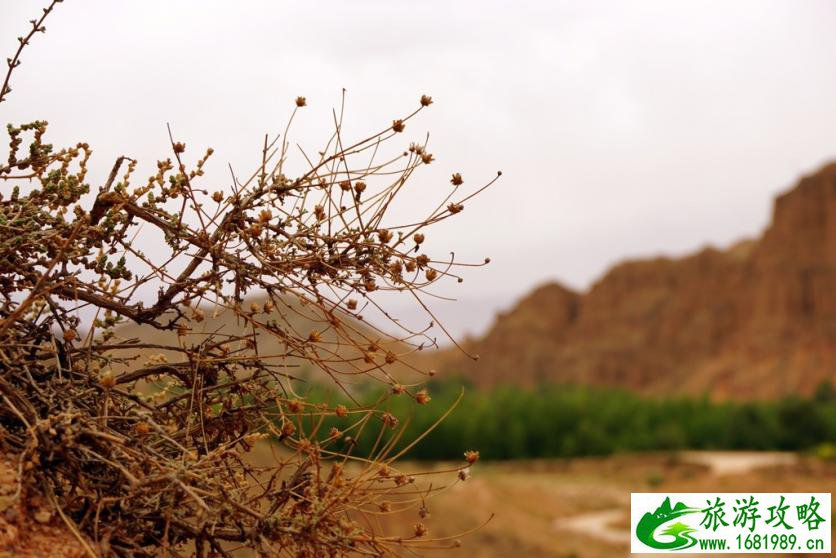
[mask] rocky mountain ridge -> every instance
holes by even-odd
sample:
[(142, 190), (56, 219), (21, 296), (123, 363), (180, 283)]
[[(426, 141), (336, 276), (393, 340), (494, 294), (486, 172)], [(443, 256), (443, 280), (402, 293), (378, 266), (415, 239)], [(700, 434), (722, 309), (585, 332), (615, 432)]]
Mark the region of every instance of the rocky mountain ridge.
[(479, 386), (514, 383), (532, 386), (545, 381), (617, 386), (653, 393), (708, 393), (720, 397), (769, 397), (792, 393), (809, 393), (822, 381), (836, 379), (836, 162), (802, 179), (795, 187), (776, 198), (771, 223), (759, 239), (741, 242), (726, 250), (707, 248), (683, 258), (657, 258), (617, 264), (585, 293), (574, 292), (557, 283), (544, 284), (523, 298), (513, 309), (499, 316), (485, 337), (467, 342), (467, 350), (480, 354), (480, 361), (472, 362), (459, 352), (450, 350), (435, 357), (440, 371), (463, 374)]

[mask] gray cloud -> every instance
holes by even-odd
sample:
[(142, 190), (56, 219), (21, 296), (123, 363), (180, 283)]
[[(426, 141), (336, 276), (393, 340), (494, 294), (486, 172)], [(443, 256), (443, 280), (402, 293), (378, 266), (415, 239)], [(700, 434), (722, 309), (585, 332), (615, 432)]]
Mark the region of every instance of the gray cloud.
[[(459, 257), (477, 261), (490, 254), (493, 265), (466, 274), (466, 282), (445, 291), (481, 308), (502, 306), (535, 284), (555, 277), (577, 287), (585, 286), (616, 260), (639, 255), (680, 254), (709, 242), (724, 245), (742, 236), (757, 234), (768, 220), (770, 197), (836, 153), (836, 5), (829, 1), (588, 2), (197, 2), (79, 0), (61, 5), (15, 75), (13, 96), (0, 107), (3, 121), (50, 120), (54, 142), (61, 144), (85, 139), (95, 147), (93, 171), (101, 178), (117, 155), (127, 153), (144, 161), (143, 176), (167, 149), (166, 122), (191, 146), (212, 145), (219, 154), (207, 178), (213, 185), (228, 186), (227, 161), (243, 173), (257, 163), (262, 134), (281, 130), (296, 95), (306, 95), (311, 105), (298, 121), (294, 138), (314, 149), (328, 134), (343, 86), (348, 90), (347, 131), (357, 134), (377, 129), (414, 106), (419, 94), (431, 93), (437, 101), (425, 118), (410, 124), (405, 142), (429, 132), (438, 162), (421, 173), (395, 213), (405, 217), (423, 200), (443, 194), (449, 172), (461, 170), (470, 186), (489, 179), (501, 168), (505, 179), (431, 236), (431, 249), (456, 248)], [(0, 47), (7, 52), (42, 2), (1, 0)], [(439, 315), (456, 311), (442, 304)], [(474, 320), (483, 326), (489, 311)]]

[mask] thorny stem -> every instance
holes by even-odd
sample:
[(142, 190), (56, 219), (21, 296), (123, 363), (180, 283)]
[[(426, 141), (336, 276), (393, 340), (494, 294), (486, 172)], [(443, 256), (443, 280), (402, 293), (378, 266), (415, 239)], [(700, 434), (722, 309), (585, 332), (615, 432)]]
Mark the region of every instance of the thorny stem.
[[(418, 108), (388, 127), (359, 141), (345, 141), (342, 109), (334, 114), (334, 131), (317, 159), (304, 154), (300, 176), (288, 178), (290, 121), (280, 138), (263, 141), (260, 166), (242, 183), (233, 175), (232, 193), (199, 189), (212, 149), (189, 164), (185, 146), (170, 133), (171, 156), (157, 162), (156, 171), (145, 183), (131, 184), (137, 161), (119, 156), (95, 196), (88, 196), (87, 162), (92, 150), (84, 143), (57, 151), (44, 141), (46, 121), (10, 128), (9, 161), (0, 171), (0, 341), (0, 451), (19, 460), (20, 498), (37, 491), (47, 496), (88, 553), (140, 556), (175, 553), (191, 543), (198, 554), (226, 552), (223, 542), (238, 542), (262, 556), (383, 555), (405, 547), (447, 544), (427, 537), (420, 522), (413, 537), (377, 532), (365, 518), (421, 503), (444, 485), (421, 488), (395, 462), (421, 440), (401, 440), (407, 426), (383, 407), (390, 397), (412, 398), (417, 406), (431, 402), (421, 383), (431, 374), (415, 353), (436, 343), (428, 328), (414, 331), (400, 325), (376, 300), (378, 290), (409, 293), (435, 322), (423, 299), (437, 282), (454, 275), (458, 262), (437, 260), (421, 252), (425, 230), (461, 211), (471, 195), (447, 206), (463, 180), (455, 173), (450, 194), (424, 218), (383, 228), (393, 202), (420, 167), (433, 161), (426, 144), (399, 145), (405, 125), (432, 101), (424, 95)], [(10, 61), (0, 100), (9, 92), (8, 82), (22, 52), (58, 0), (45, 10)], [(366, 313), (375, 308), (402, 329), (395, 334), (368, 323)], [(270, 439), (273, 461), (258, 465), (249, 452)], [(329, 384), (344, 393), (345, 406), (310, 385)], [(465, 464), (445, 472), (461, 474), (479, 455), (468, 451)], [(376, 391), (371, 403), (361, 392)], [(299, 98), (293, 116), (307, 103)]]

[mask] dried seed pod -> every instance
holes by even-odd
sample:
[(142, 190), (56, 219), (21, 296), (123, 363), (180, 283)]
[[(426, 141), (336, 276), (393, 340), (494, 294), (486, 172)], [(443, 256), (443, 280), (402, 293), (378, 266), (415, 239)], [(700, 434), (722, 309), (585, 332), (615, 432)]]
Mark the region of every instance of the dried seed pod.
[(106, 370), (100, 377), (99, 382), (100, 386), (107, 390), (113, 389), (116, 385), (116, 379), (111, 370)]
[(399, 423), (398, 419), (392, 414), (388, 412), (386, 412), (381, 415), (382, 422), (388, 427), (393, 429), (397, 427)]
[(426, 389), (422, 389), (415, 394), (415, 399), (418, 404), (423, 405), (427, 404), (432, 400)]
[(283, 437), (289, 437), (293, 435), (296, 431), (296, 427), (293, 423), (289, 421), (285, 421), (282, 425), (281, 432)]

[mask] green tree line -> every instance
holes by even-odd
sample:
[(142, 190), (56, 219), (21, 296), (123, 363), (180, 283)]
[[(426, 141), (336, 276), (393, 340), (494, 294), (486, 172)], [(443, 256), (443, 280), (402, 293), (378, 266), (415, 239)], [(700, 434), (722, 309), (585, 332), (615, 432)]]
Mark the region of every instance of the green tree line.
[[(400, 420), (397, 429), (386, 428), (380, 420), (369, 420), (361, 435), (352, 437), (355, 455), (367, 455), (384, 442), (403, 433), (402, 440), (413, 440), (432, 427), (446, 411), (455, 406), (447, 417), (436, 426), (419, 445), (409, 450), (407, 457), (426, 460), (460, 459), (464, 449), (477, 449), (485, 459), (510, 459), (606, 455), (611, 453), (690, 449), (743, 450), (804, 450), (836, 442), (836, 391), (831, 384), (822, 384), (811, 397), (793, 396), (771, 401), (713, 401), (707, 397), (651, 397), (616, 389), (553, 385), (543, 385), (536, 389), (505, 386), (489, 390), (466, 389), (462, 396), (461, 382), (431, 382), (432, 402), (418, 407), (410, 397), (390, 397), (382, 407)], [(324, 435), (332, 425), (349, 433), (356, 417), (329, 417), (320, 432)], [(336, 397), (323, 395), (324, 399), (334, 405)], [(370, 402), (380, 394), (367, 393)], [(395, 442), (394, 447), (400, 449), (404, 444)]]

